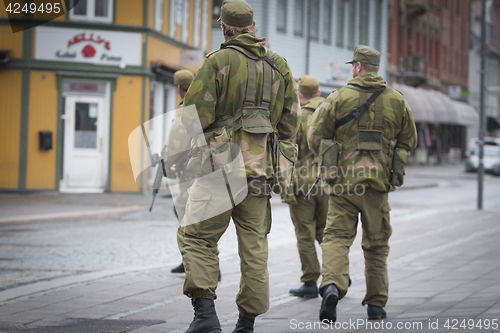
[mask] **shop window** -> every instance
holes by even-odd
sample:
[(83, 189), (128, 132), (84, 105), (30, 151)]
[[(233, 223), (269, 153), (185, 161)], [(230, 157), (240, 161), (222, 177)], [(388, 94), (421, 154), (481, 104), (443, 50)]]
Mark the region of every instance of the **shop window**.
[(112, 11), (113, 13), (113, 0), (79, 0), (78, 4), (70, 12), (70, 16), (71, 20), (92, 21), (98, 22), (111, 23), (113, 18)]

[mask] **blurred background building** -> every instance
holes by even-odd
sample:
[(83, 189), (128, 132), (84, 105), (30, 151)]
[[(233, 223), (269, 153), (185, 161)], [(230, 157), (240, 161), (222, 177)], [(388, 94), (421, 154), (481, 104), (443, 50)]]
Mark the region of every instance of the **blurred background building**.
[[(179, 101), (172, 83), (173, 73), (182, 68), (197, 71), (205, 54), (219, 48), (224, 39), (218, 21), (222, 0), (80, 0), (79, 4), (67, 14), (35, 28), (13, 33), (5, 13), (4, 2), (0, 3), (0, 190), (115, 191), (136, 192), (147, 179), (134, 179), (129, 157), (128, 136), (132, 130), (156, 116), (177, 108)], [(327, 96), (335, 89), (346, 85), (352, 77), (352, 66), (348, 64), (356, 45), (365, 44), (379, 50), (382, 56), (379, 74), (405, 95), (412, 109), (419, 131), (418, 148), (412, 156), (413, 163), (459, 163), (465, 153), (468, 141), (478, 135), (481, 0), (247, 0), (252, 5), (260, 36), (267, 37), (269, 47), (286, 58), (296, 79), (307, 73), (318, 78), (323, 96)], [(500, 124), (499, 112), (500, 28), (500, 0), (487, 0), (488, 27), (487, 76), (487, 115), (488, 135), (497, 137)], [(150, 127), (150, 146), (158, 153), (166, 141), (172, 119), (167, 115), (164, 122)]]
[[(485, 83), (486, 87), (485, 98), (485, 110), (487, 135), (495, 137), (499, 136), (500, 124), (499, 98), (500, 98), (500, 6), (500, 0), (488, 0), (486, 3), (486, 44)], [(473, 0), (471, 4), (470, 16), (471, 22), (470, 48), (469, 55), (469, 89), (470, 93), (469, 100), (470, 104), (479, 110), (480, 102), (480, 76), (479, 78), (481, 55), (481, 18), (482, 14), (481, 0)], [(473, 126), (469, 128), (473, 136), (477, 136), (479, 121)]]
[[(129, 156), (128, 137), (133, 129), (155, 116), (177, 108), (179, 101), (173, 84), (173, 72), (184, 67), (196, 71), (210, 48), (212, 0), (80, 0), (74, 9), (54, 20), (34, 28), (12, 33), (4, 4), (0, 1), (0, 49), (4, 50), (4, 59), (0, 72), (0, 190), (50, 190), (87, 192), (112, 191), (136, 192), (140, 190), (133, 175)], [(165, 140), (169, 121), (150, 129), (150, 144), (155, 152), (159, 152)], [(35, 13), (28, 21), (36, 20), (41, 13)]]
[[(324, 97), (328, 96), (334, 89), (345, 86), (352, 77), (352, 65), (345, 63), (352, 58), (354, 48), (359, 44), (368, 45), (380, 51), (382, 55), (379, 74), (387, 78), (388, 12), (390, 0), (248, 0), (254, 10), (254, 18), (259, 29), (258, 35), (266, 37), (270, 48), (286, 58), (296, 79), (303, 75), (308, 74), (315, 76), (320, 84), (320, 89)], [(217, 21), (220, 10), (221, 0), (214, 0), (214, 23), (212, 41), (212, 49), (218, 49), (224, 40)]]

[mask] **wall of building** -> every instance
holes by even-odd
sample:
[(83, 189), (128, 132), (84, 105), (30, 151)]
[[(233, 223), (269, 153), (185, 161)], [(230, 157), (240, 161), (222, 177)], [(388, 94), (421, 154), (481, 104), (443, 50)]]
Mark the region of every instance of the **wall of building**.
[[(150, 68), (153, 62), (161, 63), (171, 69), (188, 68), (196, 72), (200, 64), (192, 63), (184, 65), (185, 58), (184, 51), (210, 51), (211, 17), (212, 0), (190, 0), (181, 2), (188, 5), (180, 22), (171, 22), (178, 18), (171, 9), (182, 0), (164, 0), (161, 12), (162, 25), (158, 27), (156, 12), (157, 0), (113, 0), (112, 23), (104, 23), (89, 21), (76, 21), (64, 15), (44, 25), (62, 30), (69, 29), (89, 30), (102, 32), (102, 38), (109, 31), (142, 34), (142, 42), (133, 47), (140, 50), (142, 63), (123, 66), (64, 61), (55, 58), (41, 60), (35, 58), (37, 28), (13, 34), (7, 18), (4, 3), (0, 1), (0, 48), (11, 50), (11, 60), (4, 68), (0, 68), (0, 143), (0, 189), (25, 190), (58, 190), (63, 167), (64, 152), (60, 148), (64, 146), (63, 129), (65, 121), (58, 118), (65, 105), (62, 84), (68, 80), (75, 83), (91, 81), (104, 83), (110, 91), (100, 95), (105, 109), (103, 114), (110, 116), (111, 123), (104, 130), (104, 143), (109, 139), (110, 147), (103, 168), (108, 166), (105, 190), (132, 192), (141, 191), (140, 185), (146, 183), (147, 172), (137, 185), (133, 175), (129, 152), (128, 137), (133, 130), (149, 119), (150, 88), (153, 80), (169, 93), (170, 104), (174, 100), (168, 77), (156, 77)], [(39, 151), (39, 131), (52, 131), (52, 150)], [(82, 38), (97, 47), (104, 47), (88, 34)], [(137, 161), (147, 166), (148, 158), (147, 151), (141, 151), (145, 159)], [(81, 95), (98, 96), (84, 90)], [(73, 99), (79, 92), (69, 92)], [(81, 43), (81, 49), (71, 51), (80, 52), (85, 44)], [(176, 30), (172, 31), (172, 23)]]
[[(254, 10), (254, 17), (258, 24), (264, 25), (267, 32), (266, 38), (271, 49), (286, 58), (296, 80), (302, 75), (309, 74), (317, 78), (324, 92), (328, 92), (338, 87), (346, 85), (352, 77), (352, 65), (344, 64), (352, 58), (354, 48), (343, 46), (338, 48), (336, 39), (338, 26), (337, 11), (339, 0), (331, 0), (331, 43), (324, 43), (324, 26), (325, 14), (324, 9), (326, 0), (319, 0), (320, 11), (319, 36), (317, 40), (310, 40), (309, 61), (306, 65), (307, 53), (307, 25), (304, 30), (303, 36), (295, 35), (295, 1), (287, 1), (287, 18), (286, 31), (278, 31), (278, 0), (267, 1), (257, 0), (248, 0)], [(368, 45), (375, 48), (375, 26), (380, 23), (381, 33), (380, 51), (382, 56), (379, 74), (385, 77), (387, 73), (387, 58), (388, 18), (387, 14), (388, 0), (382, 0), (382, 20), (375, 20), (375, 11), (376, 1), (368, 1), (369, 9), (369, 28)], [(356, 0), (355, 4), (356, 22), (354, 46), (358, 44), (360, 31), (359, 17), (361, 2)], [(344, 20), (344, 40), (348, 39), (349, 13), (345, 9)], [(305, 24), (307, 24), (307, 7), (304, 16)]]
[[(111, 191), (137, 191), (141, 189), (136, 185), (132, 170), (128, 147), (128, 137), (133, 130), (142, 124), (144, 120), (142, 114), (143, 104), (143, 80), (149, 81), (141, 77), (129, 76), (122, 76), (117, 79), (116, 90), (113, 97), (114, 101), (112, 126), (113, 130), (112, 136), (111, 177)], [(148, 84), (145, 91), (148, 92)], [(145, 110), (148, 109), (146, 104)]]
[(16, 189), (19, 184), (19, 167), (21, 128), (21, 101), (22, 71), (6, 71), (0, 75), (0, 142), (3, 144), (0, 144), (0, 188), (9, 189)]
[[(29, 114), (27, 146), (27, 150), (26, 189), (30, 190), (41, 189), (54, 189), (57, 187), (56, 182), (56, 172), (57, 150), (56, 141), (57, 143), (58, 103), (57, 78), (55, 73), (51, 72), (44, 72), (32, 71), (30, 74), (29, 107)], [(40, 151), (39, 146), (39, 131), (48, 131), (52, 132), (53, 148), (45, 151)]]

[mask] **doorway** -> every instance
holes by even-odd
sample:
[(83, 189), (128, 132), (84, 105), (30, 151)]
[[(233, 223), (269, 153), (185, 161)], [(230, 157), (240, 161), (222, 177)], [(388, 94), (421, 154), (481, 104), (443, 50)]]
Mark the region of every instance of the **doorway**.
[(64, 139), (62, 176), (60, 187), (60, 192), (86, 192), (95, 193), (104, 192), (107, 180), (108, 150), (108, 137), (109, 111), (106, 105), (104, 96), (66, 95), (64, 100), (65, 114), (63, 115), (64, 123)]

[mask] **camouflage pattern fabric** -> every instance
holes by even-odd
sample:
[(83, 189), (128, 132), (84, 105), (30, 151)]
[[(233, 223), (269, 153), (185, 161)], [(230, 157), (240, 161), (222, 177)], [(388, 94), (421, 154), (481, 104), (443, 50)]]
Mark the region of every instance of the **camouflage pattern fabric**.
[[(263, 74), (263, 62), (261, 58), (267, 55), (277, 66), (282, 75), (273, 69), (271, 100), (269, 108), (271, 115), (271, 123), (277, 129), (280, 140), (292, 138), (295, 134), (300, 112), (297, 88), (290, 69), (285, 59), (268, 49), (265, 38), (258, 37), (253, 34), (247, 33), (230, 38), (222, 44), (220, 49), (207, 55), (195, 77), (183, 101), (186, 106), (194, 104), (203, 130), (210, 130), (209, 126), (215, 122), (224, 119), (229, 119), (242, 109), (245, 96), (248, 76), (247, 63), (247, 55), (255, 58), (257, 67), (256, 80), (256, 89), (255, 104), (259, 105), (262, 98)], [(272, 147), (269, 140), (273, 133), (251, 134), (239, 129), (234, 134), (233, 142), (239, 146), (245, 163), (246, 177), (260, 177), (268, 179), (274, 177), (274, 171), (272, 161)], [(183, 125), (189, 133), (195, 127), (194, 119), (183, 119)], [(228, 46), (235, 46), (244, 50), (246, 54), (231, 48)]]
[(322, 139), (330, 139), (334, 137), (343, 144), (342, 151), (342, 158), (339, 163), (338, 178), (333, 182), (328, 182), (328, 186), (325, 191), (331, 194), (354, 193), (357, 184), (362, 184), (380, 192), (388, 192), (395, 189), (391, 183), (392, 163), (392, 153), (395, 147), (401, 148), (409, 153), (417, 146), (417, 132), (411, 110), (401, 93), (388, 87), (375, 101), (360, 119), (366, 117), (368, 130), (373, 128), (375, 115), (374, 111), (377, 103), (382, 103), (383, 111), (383, 124), (382, 128), (383, 150), (379, 151), (362, 151), (357, 149), (357, 140), (352, 140), (358, 136), (358, 120), (354, 119), (335, 130), (335, 122), (355, 109), (360, 106), (360, 94), (366, 92), (368, 99), (374, 91), (385, 89), (387, 85), (383, 78), (374, 73), (366, 73), (349, 81), (348, 85), (332, 92), (325, 101), (315, 112), (308, 124), (308, 143), (311, 150), (317, 154)]
[[(294, 189), (293, 194), (303, 194), (305, 195), (313, 184), (318, 172), (317, 164), (315, 161), (315, 155), (309, 148), (307, 142), (307, 127), (308, 121), (312, 116), (314, 112), (325, 100), (323, 97), (316, 97), (311, 99), (305, 104), (301, 108), (302, 113), (300, 118), (300, 122), (298, 127), (296, 136), (291, 141), (299, 145), (299, 150), (298, 159), (296, 165), (295, 175), (293, 179)], [(317, 186), (320, 187), (322, 183), (318, 183)]]

